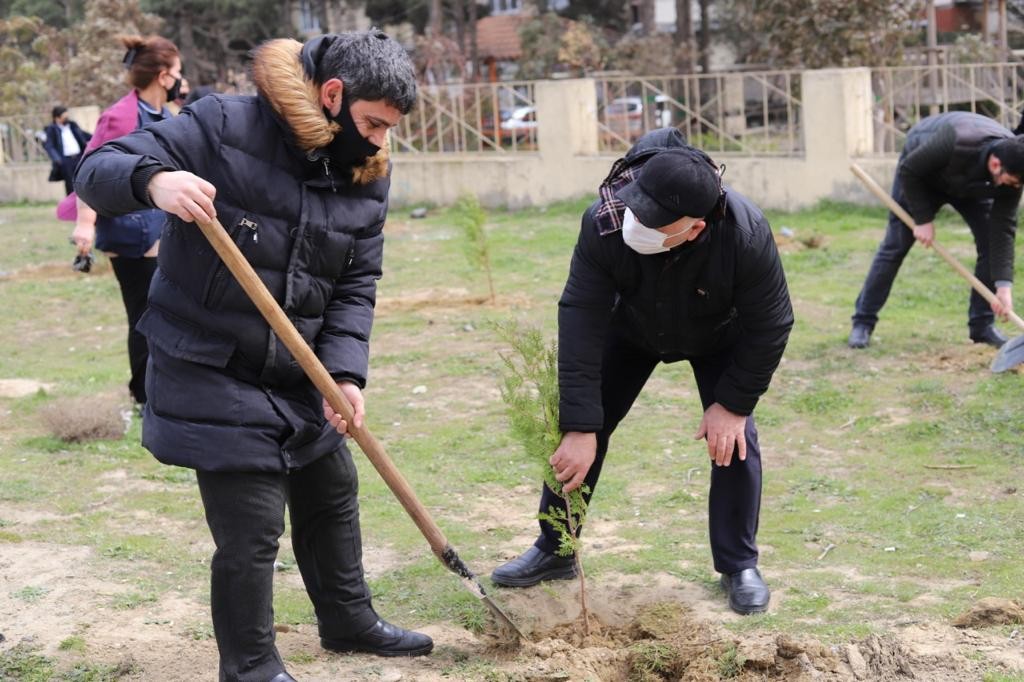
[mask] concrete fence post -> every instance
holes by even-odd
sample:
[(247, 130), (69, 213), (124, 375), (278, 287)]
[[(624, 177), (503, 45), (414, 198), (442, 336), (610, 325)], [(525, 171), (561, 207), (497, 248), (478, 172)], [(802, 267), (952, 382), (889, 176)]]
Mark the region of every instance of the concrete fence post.
[(536, 82), (534, 93), (538, 124), (538, 147), (542, 159), (557, 164), (559, 159), (579, 155), (590, 155), (598, 153), (598, 139), (596, 103), (596, 87), (594, 79), (583, 78), (566, 80), (548, 80)]
[(806, 159), (815, 169), (815, 174), (826, 177), (835, 172), (837, 176), (847, 176), (848, 159), (870, 153), (873, 149), (873, 130), (871, 73), (869, 68), (856, 68), (812, 70), (802, 73), (802, 101)]

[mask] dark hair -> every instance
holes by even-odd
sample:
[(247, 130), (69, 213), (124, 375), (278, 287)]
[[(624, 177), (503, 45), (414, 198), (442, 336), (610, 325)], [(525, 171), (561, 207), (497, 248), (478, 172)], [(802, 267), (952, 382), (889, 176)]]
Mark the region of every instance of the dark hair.
[(405, 50), (399, 43), (377, 28), (366, 31), (336, 34), (317, 64), (314, 80), (321, 84), (332, 78), (339, 78), (344, 83), (344, 94), (350, 102), (355, 100), (378, 101), (383, 99), (406, 115), (413, 107), (416, 100), (416, 80), (413, 64)]
[(67, 111), (67, 108), (61, 105), (57, 105), (52, 108), (51, 115), (52, 119), (57, 119)]
[(175, 44), (166, 38), (155, 36), (121, 36), (120, 40), (127, 50), (122, 63), (128, 71), (127, 78), (128, 83), (134, 88), (141, 89), (148, 87), (161, 71), (170, 69), (173, 65), (175, 59), (180, 57), (179, 51)]

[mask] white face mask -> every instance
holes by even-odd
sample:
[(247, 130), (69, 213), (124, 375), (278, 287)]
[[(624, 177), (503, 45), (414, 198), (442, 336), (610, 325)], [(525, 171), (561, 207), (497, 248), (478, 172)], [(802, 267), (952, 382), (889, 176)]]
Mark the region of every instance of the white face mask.
[(690, 231), (693, 226), (688, 227), (677, 233), (668, 235), (657, 230), (642, 225), (630, 209), (626, 208), (624, 213), (622, 230), (624, 242), (637, 253), (644, 255), (651, 255), (666, 252), (671, 249), (663, 244), (668, 240)]

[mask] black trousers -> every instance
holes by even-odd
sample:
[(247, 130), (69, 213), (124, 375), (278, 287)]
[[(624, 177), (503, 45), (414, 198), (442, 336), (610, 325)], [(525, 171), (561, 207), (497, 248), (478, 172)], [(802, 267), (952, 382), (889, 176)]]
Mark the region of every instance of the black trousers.
[(220, 658), (220, 680), (234, 682), (265, 682), (286, 669), (275, 647), (272, 586), (279, 539), (284, 531), (284, 507), (288, 505), (292, 530), (292, 546), (303, 582), (315, 609), (321, 637), (343, 638), (368, 630), (377, 620), (363, 574), (359, 520), (357, 471), (347, 447), (343, 447), (292, 473), (220, 472), (196, 472), (209, 528), (216, 546), (211, 566), (211, 611)]
[[(899, 269), (904, 259), (916, 241), (912, 233), (895, 214), (890, 212), (886, 232), (873, 260), (861, 291), (856, 300), (852, 322), (874, 329), (880, 311), (886, 302)], [(990, 289), (994, 289), (994, 282), (991, 278), (989, 255), (989, 215), (992, 204), (992, 199), (957, 199), (949, 198), (947, 202), (962, 216), (969, 226), (975, 241), (977, 257), (974, 273), (976, 277)], [(994, 323), (994, 315), (990, 306), (981, 295), (971, 289), (968, 307), (968, 327), (972, 333), (982, 331)], [(908, 207), (897, 173), (892, 186), (892, 197), (904, 208)]]
[(146, 403), (145, 380), (146, 365), (148, 358), (148, 346), (145, 336), (134, 329), (146, 308), (150, 283), (157, 266), (157, 258), (153, 257), (131, 258), (118, 256), (110, 259), (113, 271), (118, 281), (128, 321), (128, 333), (127, 344), (131, 375), (128, 387), (132, 397), (136, 402), (142, 404)]
[(63, 179), (65, 187), (65, 195), (69, 195), (74, 189), (74, 180), (76, 168), (82, 154), (76, 154), (71, 156), (63, 156), (61, 162), (61, 167)]
[[(746, 419), (745, 434), (747, 455), (745, 462), (734, 457), (729, 467), (718, 467), (711, 463), (711, 480), (709, 500), (709, 527), (711, 550), (716, 572), (729, 574), (757, 566), (758, 550), (756, 543), (761, 497), (761, 460), (755, 424), (752, 416)], [(629, 410), (661, 358), (634, 344), (627, 338), (628, 330), (623, 330), (613, 325), (603, 352), (602, 371), (602, 403), (604, 411), (604, 429), (597, 434), (597, 456), (585, 479), (593, 495), (608, 449), (611, 435)], [(714, 402), (714, 387), (731, 362), (731, 350), (717, 356), (690, 359), (702, 405), (705, 410)], [(540, 521), (541, 535), (534, 545), (546, 552), (554, 552), (558, 547), (558, 532), (546, 522)], [(545, 511), (552, 506), (564, 508), (564, 501), (544, 485), (539, 510)], [(626, 453), (630, 456), (642, 456), (642, 453)]]

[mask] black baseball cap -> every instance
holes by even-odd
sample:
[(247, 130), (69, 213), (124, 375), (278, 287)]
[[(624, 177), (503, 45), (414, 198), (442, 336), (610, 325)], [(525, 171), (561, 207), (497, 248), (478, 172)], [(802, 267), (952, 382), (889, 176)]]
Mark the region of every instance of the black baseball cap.
[(633, 213), (641, 224), (650, 228), (658, 228), (672, 223), (685, 216), (703, 218), (712, 212), (722, 195), (722, 189), (719, 172), (707, 155), (693, 148), (681, 148), (662, 151), (654, 155), (644, 164), (635, 180), (618, 191), (616, 195)]

